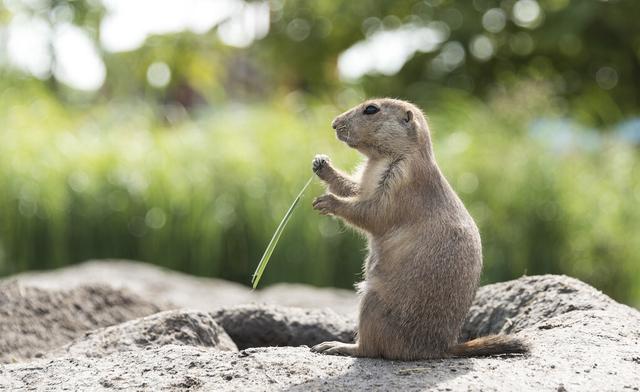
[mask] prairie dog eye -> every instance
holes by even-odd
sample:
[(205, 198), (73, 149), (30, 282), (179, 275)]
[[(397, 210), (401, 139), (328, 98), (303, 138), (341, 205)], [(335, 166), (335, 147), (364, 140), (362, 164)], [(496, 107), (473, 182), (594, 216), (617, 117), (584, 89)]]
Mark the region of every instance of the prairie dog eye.
[(368, 105), (364, 110), (364, 112), (363, 112), (365, 115), (369, 115), (377, 113), (380, 109), (377, 107), (373, 105)]

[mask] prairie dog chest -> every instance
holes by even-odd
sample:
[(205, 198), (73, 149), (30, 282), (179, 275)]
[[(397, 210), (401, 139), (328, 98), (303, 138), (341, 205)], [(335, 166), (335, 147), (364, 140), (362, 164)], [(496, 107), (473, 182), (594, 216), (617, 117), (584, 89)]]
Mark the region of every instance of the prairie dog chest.
[(367, 162), (360, 170), (360, 187), (361, 191), (360, 198), (364, 200), (371, 198), (375, 193), (383, 178), (388, 172), (391, 161), (390, 159), (381, 159)]

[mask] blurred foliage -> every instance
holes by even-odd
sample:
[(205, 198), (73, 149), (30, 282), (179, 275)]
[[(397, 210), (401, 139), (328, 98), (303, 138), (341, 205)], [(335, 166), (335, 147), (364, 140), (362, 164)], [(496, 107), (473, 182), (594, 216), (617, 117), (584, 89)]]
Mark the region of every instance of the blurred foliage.
[[(509, 90), (523, 79), (547, 83), (551, 89), (550, 99), (559, 113), (596, 126), (611, 125), (640, 112), (640, 27), (633, 16), (640, 14), (640, 2), (620, 0), (396, 0), (367, 0), (350, 2), (325, 0), (270, 0), (270, 33), (247, 48), (230, 48), (219, 39), (216, 26), (204, 34), (182, 33), (150, 36), (140, 49), (123, 53), (100, 52), (106, 65), (108, 77), (99, 93), (90, 98), (96, 101), (134, 95), (163, 102), (174, 101), (182, 104), (185, 89), (191, 90), (204, 102), (219, 103), (236, 98), (260, 100), (297, 90), (331, 102), (346, 83), (340, 79), (336, 65), (340, 53), (382, 31), (396, 31), (403, 27), (434, 27), (444, 35), (444, 42), (426, 53), (417, 51), (397, 73), (390, 75), (369, 74), (350, 84), (367, 96), (397, 96), (417, 101), (436, 97), (443, 88), (461, 89), (483, 99)], [(66, 22), (69, 17), (99, 45), (101, 21), (109, 11), (99, 0), (2, 0), (13, 8), (44, 19), (52, 26)], [(163, 89), (149, 86), (145, 77), (150, 65), (158, 61), (166, 63), (171, 69), (171, 83)], [(461, 61), (442, 67), (442, 60), (453, 51), (462, 56)], [(0, 23), (10, 20), (11, 13), (0, 6)], [(63, 90), (58, 92), (60, 98), (76, 97), (77, 92)], [(479, 42), (486, 54), (479, 57), (473, 47)], [(6, 73), (8, 68), (0, 66), (0, 73)], [(55, 79), (52, 75), (48, 80), (55, 86)]]
[[(153, 109), (141, 101), (105, 111), (102, 107), (70, 114), (45, 95), (33, 102), (16, 98), (33, 96), (37, 92), (13, 90), (2, 96), (0, 114), (6, 124), (0, 131), (0, 272), (7, 274), (28, 269), (53, 267), (96, 257), (121, 257), (145, 260), (192, 273), (221, 277), (246, 283), (277, 223), (310, 173), (310, 160), (316, 152), (328, 153), (337, 165), (351, 169), (359, 160), (358, 155), (335, 140), (327, 123), (338, 109), (309, 101), (299, 94), (267, 105), (229, 105), (167, 130), (155, 124)], [(436, 106), (430, 116), (438, 159), (448, 179), (464, 200), (482, 231), (485, 261), (484, 282), (504, 280), (526, 274), (565, 273), (588, 281), (619, 300), (639, 304), (638, 277), (640, 273), (640, 176), (640, 158), (632, 148), (609, 138), (597, 153), (577, 150), (558, 155), (532, 140), (521, 126), (515, 130), (512, 116), (450, 91)], [(311, 195), (323, 191), (317, 182), (293, 217), (276, 250), (263, 282), (287, 281), (350, 287), (360, 272), (363, 241), (336, 221), (316, 214), (310, 208)], [(38, 119), (29, 115), (37, 110)]]
[[(235, 280), (246, 284), (280, 218), (310, 173), (310, 161), (315, 153), (328, 153), (336, 164), (347, 169), (356, 166), (359, 156), (334, 140), (328, 123), (335, 115), (367, 96), (392, 96), (413, 100), (427, 112), (432, 126), (439, 163), (481, 227), (485, 259), (484, 282), (494, 282), (526, 274), (565, 273), (589, 282), (619, 300), (640, 306), (640, 157), (637, 149), (610, 132), (621, 122), (640, 113), (640, 27), (636, 22), (640, 1), (523, 0), (412, 0), (387, 1), (269, 0), (269, 33), (246, 48), (226, 46), (217, 26), (202, 34), (186, 31), (148, 37), (139, 49), (112, 54), (99, 46), (107, 6), (99, 0), (0, 0), (0, 48), (15, 11), (44, 20), (51, 28), (68, 22), (82, 29), (95, 44), (107, 70), (104, 84), (95, 92), (74, 91), (56, 79), (54, 50), (50, 73), (39, 79), (11, 66), (0, 52), (0, 275), (31, 269), (55, 267), (99, 257), (120, 257), (144, 260), (187, 272)], [(350, 287), (360, 273), (364, 241), (337, 221), (316, 215), (309, 206), (312, 195), (323, 191), (316, 182), (288, 225), (263, 279), (264, 283), (286, 281)], [(398, 72), (387, 75), (370, 73), (357, 80), (341, 80), (337, 64), (344, 51), (381, 33), (407, 28), (431, 27), (443, 34), (443, 41), (429, 51), (413, 53)], [(593, 149), (570, 144), (559, 150), (552, 147), (561, 135), (550, 134), (550, 141), (534, 136), (531, 125), (546, 117), (587, 125), (575, 137), (600, 139)], [(148, 77), (152, 66), (160, 64), (170, 71), (168, 83), (154, 86)]]
[[(395, 1), (373, 0), (346, 2), (297, 0), (284, 2), (283, 8), (276, 13), (271, 31), (260, 48), (278, 72), (279, 84), (290, 83), (321, 93), (327, 87), (338, 84), (335, 65), (338, 55), (356, 42), (379, 31), (395, 29), (404, 24), (420, 26), (436, 21), (445, 29), (449, 42), (461, 43), (467, 51), (463, 64), (449, 71), (437, 71), (434, 61), (440, 52), (417, 53), (396, 75), (381, 77), (375, 75), (364, 78), (363, 85), (367, 95), (391, 95), (417, 100), (423, 99), (444, 86), (462, 89), (483, 97), (494, 91), (508, 89), (523, 78), (549, 82), (554, 92), (550, 97), (562, 111), (586, 122), (597, 124), (612, 124), (630, 114), (637, 114), (640, 103), (640, 27), (630, 15), (640, 15), (640, 1), (624, 1), (542, 0), (537, 3), (540, 8), (538, 17), (529, 23), (518, 22), (515, 14), (516, 0), (455, 0)], [(478, 59), (470, 54), (469, 47), (477, 36), (487, 37), (493, 43), (495, 54), (488, 59)], [(304, 21), (310, 30), (304, 40), (299, 40), (291, 29), (294, 22)]]

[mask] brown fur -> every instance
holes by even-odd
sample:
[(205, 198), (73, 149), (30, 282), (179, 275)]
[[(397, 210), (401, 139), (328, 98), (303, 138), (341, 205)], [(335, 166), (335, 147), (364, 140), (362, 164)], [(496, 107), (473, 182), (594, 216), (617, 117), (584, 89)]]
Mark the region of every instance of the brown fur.
[[(478, 230), (472, 218), (439, 169), (434, 157), (428, 125), (421, 111), (411, 103), (390, 99), (375, 99), (363, 103), (337, 117), (332, 124), (338, 138), (368, 158), (358, 179), (349, 177), (333, 167), (327, 156), (317, 156), (313, 163), (314, 172), (328, 185), (328, 193), (315, 199), (313, 205), (321, 214), (334, 215), (367, 234), (369, 253), (364, 264), (364, 281), (358, 285), (361, 297), (357, 343), (326, 342), (315, 346), (312, 350), (333, 354), (408, 360), (474, 355), (487, 355), (508, 352), (524, 352), (526, 347), (515, 343), (515, 338), (488, 337), (457, 345), (457, 339), (476, 290), (482, 266), (481, 242)], [(380, 110), (374, 114), (364, 114), (364, 108), (373, 104)]]
[(492, 335), (471, 340), (457, 345), (452, 348), (451, 355), (458, 357), (465, 357), (488, 356), (500, 354), (505, 354), (524, 353), (529, 351), (529, 347), (527, 343), (514, 337), (506, 335)]

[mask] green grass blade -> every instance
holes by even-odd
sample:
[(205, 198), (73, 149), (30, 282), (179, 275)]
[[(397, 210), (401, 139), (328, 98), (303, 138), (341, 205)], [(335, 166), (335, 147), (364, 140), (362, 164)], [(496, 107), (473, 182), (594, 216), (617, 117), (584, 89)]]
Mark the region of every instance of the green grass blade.
[(276, 246), (279, 239), (293, 212), (299, 203), (304, 193), (314, 178), (314, 175), (312, 175), (297, 196), (279, 224), (270, 241), (252, 277), (252, 286), (254, 290), (256, 288), (267, 264)]

